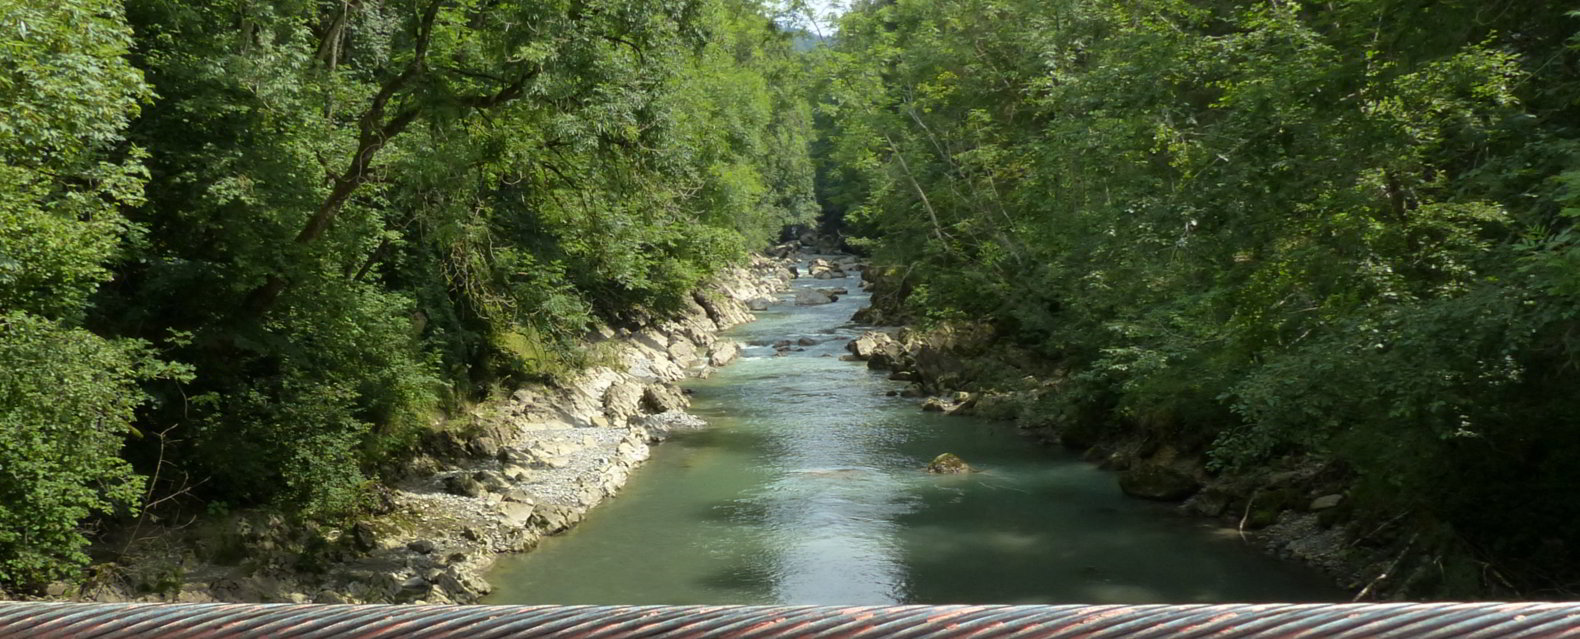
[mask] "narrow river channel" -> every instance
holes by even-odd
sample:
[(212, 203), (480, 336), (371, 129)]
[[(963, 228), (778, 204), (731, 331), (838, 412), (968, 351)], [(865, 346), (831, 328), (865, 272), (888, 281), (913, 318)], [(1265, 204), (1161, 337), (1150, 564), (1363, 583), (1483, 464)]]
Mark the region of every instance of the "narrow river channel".
[[(732, 604), (1101, 603), (1335, 600), (1342, 595), (1312, 571), (1258, 554), (1232, 532), (1173, 514), (1170, 507), (1124, 498), (1111, 474), (1022, 437), (1008, 424), (920, 412), (917, 400), (884, 396), (901, 385), (857, 362), (840, 361), (847, 342), (864, 331), (848, 319), (868, 301), (855, 276), (842, 280), (797, 279), (796, 287), (846, 287), (852, 293), (827, 306), (793, 306), (793, 295), (727, 335), (748, 345), (744, 359), (688, 386), (696, 391), (693, 411), (711, 424), (708, 430), (680, 435), (659, 447), (618, 496), (593, 510), (581, 525), (526, 554), (502, 559), (489, 577), (496, 588), (486, 604)], [(928, 475), (921, 468), (943, 451), (958, 454), (982, 472), (957, 476)], [(776, 357), (772, 342), (806, 337), (822, 343)]]

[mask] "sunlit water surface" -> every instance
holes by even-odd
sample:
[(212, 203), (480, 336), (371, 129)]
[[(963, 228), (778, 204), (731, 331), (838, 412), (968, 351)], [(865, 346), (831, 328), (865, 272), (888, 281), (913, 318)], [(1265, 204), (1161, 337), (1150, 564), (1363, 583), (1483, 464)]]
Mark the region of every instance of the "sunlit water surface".
[[(855, 276), (844, 280), (795, 280), (796, 287), (845, 286), (852, 294), (831, 305), (799, 307), (786, 303), (758, 313), (759, 320), (726, 334), (748, 345), (745, 357), (706, 380), (693, 381), (694, 412), (712, 424), (708, 430), (680, 435), (659, 447), (618, 496), (594, 509), (582, 524), (529, 553), (502, 559), (489, 577), (496, 588), (487, 604), (787, 604), (1010, 603), (1118, 603), (1333, 600), (1341, 595), (1311, 571), (1258, 554), (1232, 533), (1174, 514), (1169, 507), (1124, 498), (1110, 473), (1025, 439), (1004, 423), (920, 412), (917, 400), (884, 396), (901, 385), (857, 362), (840, 361), (847, 342), (863, 331), (848, 320), (867, 300)], [(958, 454), (982, 472), (956, 476), (929, 475), (921, 468), (942, 451)], [(772, 341), (805, 337), (823, 342), (777, 357)]]

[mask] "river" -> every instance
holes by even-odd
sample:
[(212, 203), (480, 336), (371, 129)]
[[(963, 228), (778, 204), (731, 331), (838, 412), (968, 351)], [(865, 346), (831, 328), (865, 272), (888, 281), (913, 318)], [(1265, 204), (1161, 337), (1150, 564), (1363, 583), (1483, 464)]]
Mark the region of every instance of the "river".
[[(846, 287), (852, 292), (835, 303), (818, 306), (777, 305), (725, 335), (748, 345), (743, 359), (687, 386), (695, 392), (693, 412), (711, 423), (707, 430), (681, 434), (657, 448), (617, 497), (597, 507), (571, 532), (547, 539), (531, 553), (502, 558), (488, 577), (496, 588), (485, 604), (777, 604), (1106, 603), (1332, 601), (1343, 595), (1313, 571), (1259, 554), (1228, 529), (1175, 514), (1169, 506), (1128, 499), (1119, 492), (1114, 476), (1061, 451), (1035, 444), (1004, 423), (921, 412), (917, 400), (885, 396), (903, 385), (838, 356), (863, 329), (848, 320), (868, 300), (853, 277), (841, 280), (795, 279), (796, 287)], [(982, 472), (944, 477), (923, 472), (926, 462), (942, 452), (956, 453)], [(776, 357), (772, 342), (804, 336), (822, 343)]]

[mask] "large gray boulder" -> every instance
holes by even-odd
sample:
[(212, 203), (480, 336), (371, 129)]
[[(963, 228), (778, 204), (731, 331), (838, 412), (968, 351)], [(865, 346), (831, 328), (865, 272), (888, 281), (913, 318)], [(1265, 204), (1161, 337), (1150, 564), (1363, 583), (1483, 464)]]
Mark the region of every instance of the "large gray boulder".
[(487, 492), (484, 484), (469, 476), (463, 475), (452, 475), (443, 479), (443, 487), (446, 492), (453, 495), (476, 498), (481, 496)]
[(831, 303), (837, 300), (837, 297), (815, 289), (805, 288), (796, 290), (795, 304), (801, 306), (818, 305)]
[(1133, 497), (1158, 501), (1181, 501), (1196, 493), (1202, 485), (1191, 475), (1167, 466), (1155, 464), (1142, 464), (1120, 473), (1119, 484), (1124, 493)]
[(726, 365), (738, 358), (741, 353), (741, 348), (739, 344), (730, 340), (719, 340), (711, 349), (708, 356), (708, 364), (715, 367), (721, 367)]
[(645, 387), (641, 405), (650, 413), (661, 413), (683, 409), (689, 406), (689, 401), (676, 386), (666, 384), (652, 384)]
[(830, 279), (843, 278), (847, 275), (839, 266), (825, 259), (819, 258), (809, 263), (808, 270), (808, 275), (816, 279), (825, 280)]
[(869, 332), (847, 344), (846, 349), (861, 360), (867, 360), (876, 354), (885, 346), (893, 342), (893, 338), (886, 333), (876, 332)]

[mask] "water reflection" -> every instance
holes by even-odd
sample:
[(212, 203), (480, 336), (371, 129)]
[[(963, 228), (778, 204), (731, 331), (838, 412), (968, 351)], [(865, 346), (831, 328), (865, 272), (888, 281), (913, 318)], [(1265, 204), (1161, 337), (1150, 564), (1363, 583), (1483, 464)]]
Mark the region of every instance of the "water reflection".
[(770, 523), (787, 541), (776, 548), (774, 560), (778, 579), (774, 585), (775, 601), (794, 604), (885, 604), (902, 602), (904, 578), (903, 552), (894, 541), (899, 538), (895, 519), (908, 508), (902, 487), (887, 475), (870, 468), (848, 467), (840, 468), (806, 468), (791, 470), (753, 498), (766, 506)]
[[(777, 306), (732, 336), (747, 344), (744, 360), (694, 384), (696, 412), (713, 426), (657, 448), (653, 459), (636, 473), (620, 497), (596, 509), (580, 527), (526, 555), (504, 559), (489, 578), (498, 588), (489, 603), (811, 604), (1141, 602), (1324, 600), (1338, 596), (1312, 573), (1254, 554), (1238, 542), (1174, 517), (1165, 507), (1122, 499), (1111, 477), (1067, 456), (1032, 445), (1004, 425), (921, 413), (913, 401), (883, 396), (898, 384), (838, 357), (848, 339), (861, 333), (846, 320), (866, 300), (853, 279), (797, 283), (809, 286), (844, 286), (854, 293), (831, 306)], [(927, 460), (944, 451), (957, 453), (984, 472), (961, 476), (932, 476), (921, 471)], [(776, 340), (811, 337), (821, 342), (781, 356), (771, 347)]]

